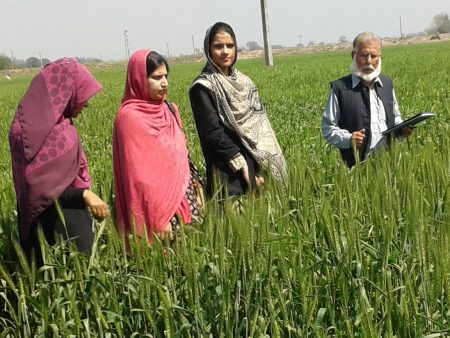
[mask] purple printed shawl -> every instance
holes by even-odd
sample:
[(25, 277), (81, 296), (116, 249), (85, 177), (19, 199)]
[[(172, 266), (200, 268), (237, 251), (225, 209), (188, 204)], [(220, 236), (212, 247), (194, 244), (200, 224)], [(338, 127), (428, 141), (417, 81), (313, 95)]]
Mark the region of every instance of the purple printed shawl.
[(76, 129), (71, 120), (72, 113), (77, 109), (83, 107), (86, 102), (100, 90), (101, 86), (86, 68), (73, 59), (64, 58), (49, 64), (34, 78), (18, 106), (9, 133), (9, 141), (12, 158), (13, 176), (18, 206), (20, 234), (24, 240), (28, 237), (31, 225), (39, 215), (43, 211), (53, 203), (67, 187), (81, 188), (90, 188), (91, 180), (88, 171), (87, 160), (81, 145)]

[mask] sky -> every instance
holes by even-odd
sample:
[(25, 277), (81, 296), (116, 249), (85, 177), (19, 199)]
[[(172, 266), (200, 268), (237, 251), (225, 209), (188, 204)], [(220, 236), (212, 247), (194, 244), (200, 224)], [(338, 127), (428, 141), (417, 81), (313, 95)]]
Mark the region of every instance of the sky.
[[(195, 48), (202, 48), (203, 39), (207, 28), (217, 21), (223, 21), (231, 25), (234, 29), (239, 47), (245, 47), (248, 41), (256, 41), (263, 47), (263, 39), (260, 0), (228, 0), (224, 1), (208, 0), (78, 0), (74, 1), (56, 0), (0, 0), (0, 54), (24, 60), (31, 56), (46, 58), (53, 60), (62, 57), (86, 57), (99, 58), (105, 61), (126, 59), (125, 30), (128, 40), (128, 49), (130, 53), (142, 48), (152, 49), (164, 55), (174, 56), (192, 54)], [(328, 43), (337, 42), (342, 35), (351, 41), (358, 32), (371, 31), (383, 37), (400, 37), (400, 21), (403, 34), (422, 32), (431, 25), (434, 16), (443, 12), (450, 15), (450, 0), (390, 0), (368, 1), (346, 0), (267, 0), (269, 18), (270, 44), (290, 47), (301, 43), (307, 45), (310, 41)]]

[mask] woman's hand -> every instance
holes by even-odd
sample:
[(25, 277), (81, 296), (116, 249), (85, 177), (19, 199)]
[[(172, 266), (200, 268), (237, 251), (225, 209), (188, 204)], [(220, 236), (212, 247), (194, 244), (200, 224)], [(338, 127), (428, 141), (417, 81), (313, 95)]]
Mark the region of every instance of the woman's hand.
[(109, 208), (107, 204), (99, 197), (93, 192), (91, 190), (87, 189), (83, 191), (83, 198), (87, 206), (88, 206), (92, 213), (93, 217), (100, 221), (109, 216), (110, 214)]
[(171, 222), (169, 222), (159, 231), (158, 236), (161, 240), (166, 240), (166, 239), (170, 241), (174, 239), (174, 235), (172, 226)]
[[(249, 188), (252, 187), (250, 177), (248, 166), (244, 166), (246, 167), (241, 168), (241, 171), (244, 179), (246, 183)], [(263, 176), (255, 175), (254, 180), (255, 178), (256, 188), (258, 190), (262, 189), (264, 184), (265, 184), (265, 181)]]
[(241, 168), (241, 172), (245, 182), (246, 182), (247, 186), (250, 187), (251, 187), (251, 184), (250, 179), (248, 166), (245, 166)]
[(264, 186), (265, 182), (264, 177), (262, 176), (257, 175), (255, 176), (256, 186), (259, 190), (260, 189)]

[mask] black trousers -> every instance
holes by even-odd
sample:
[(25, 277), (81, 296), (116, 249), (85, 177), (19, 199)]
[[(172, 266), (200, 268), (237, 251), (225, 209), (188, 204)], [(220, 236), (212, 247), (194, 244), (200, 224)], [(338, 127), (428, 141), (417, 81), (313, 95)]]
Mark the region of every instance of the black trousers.
[(45, 238), (50, 245), (54, 245), (58, 237), (73, 242), (79, 251), (87, 254), (91, 254), (93, 244), (95, 236), (93, 225), (93, 220), (87, 208), (62, 208), (62, 212), (64, 216), (64, 224), (55, 207), (52, 205), (43, 212), (41, 214), (33, 225), (27, 238), (20, 238), (20, 243), (28, 259), (31, 260), (33, 253), (38, 267), (43, 265), (42, 253), (40, 247), (38, 233), (38, 229), (41, 229)]

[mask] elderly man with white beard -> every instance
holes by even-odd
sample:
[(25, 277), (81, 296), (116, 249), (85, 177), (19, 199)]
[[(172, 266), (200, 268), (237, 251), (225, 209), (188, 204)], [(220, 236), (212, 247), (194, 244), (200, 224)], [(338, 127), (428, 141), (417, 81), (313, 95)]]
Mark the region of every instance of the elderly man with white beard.
[[(359, 161), (364, 161), (370, 153), (375, 153), (390, 143), (389, 136), (383, 136), (381, 132), (402, 122), (395, 93), (391, 79), (381, 75), (381, 39), (371, 32), (365, 32), (357, 35), (353, 42), (351, 74), (332, 82), (328, 101), (324, 113), (321, 126), (322, 134), (327, 142), (339, 148), (343, 160), (350, 168), (356, 164), (355, 154), (358, 154)], [(407, 127), (402, 129), (400, 133), (406, 136), (412, 134), (412, 129)]]

